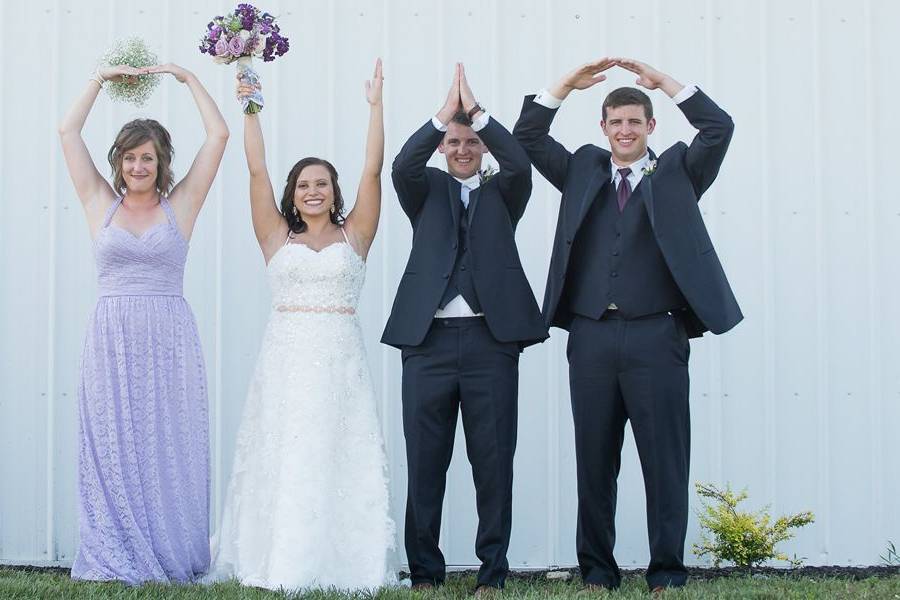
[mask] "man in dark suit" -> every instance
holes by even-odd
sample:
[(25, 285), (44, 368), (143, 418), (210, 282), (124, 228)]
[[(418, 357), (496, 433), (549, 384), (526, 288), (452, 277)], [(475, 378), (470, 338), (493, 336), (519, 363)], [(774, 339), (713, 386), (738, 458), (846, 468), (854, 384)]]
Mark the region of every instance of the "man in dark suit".
[[(452, 453), (457, 414), (461, 409), (468, 457), (472, 467), (479, 521), (475, 551), (482, 563), (477, 579), (477, 595), (503, 587), (508, 569), (507, 554), (511, 525), (512, 470), (517, 428), (518, 356), (522, 348), (549, 337), (534, 296), (523, 271), (514, 238), (516, 225), (523, 214), (531, 192), (531, 165), (525, 153), (509, 132), (478, 105), (466, 81), (463, 67), (459, 63), (444, 107), (408, 139), (393, 163), (392, 178), (399, 201), (413, 228), (413, 245), (381, 342), (402, 349), (402, 407), (408, 466), (408, 493), (405, 527), (405, 543), (414, 589), (441, 585), (445, 576), (445, 562), (438, 543), (446, 475)], [(482, 157), (489, 148), (501, 166), (497, 174), (489, 178), (480, 173)], [(446, 156), (448, 172), (425, 166), (436, 148)]]
[[(689, 461), (689, 337), (728, 331), (743, 318), (702, 220), (697, 202), (717, 176), (733, 132), (732, 119), (698, 88), (684, 86), (646, 64), (629, 59), (604, 59), (586, 64), (563, 77), (552, 89), (526, 98), (514, 133), (539, 171), (563, 193), (543, 307), (545, 322), (570, 331), (567, 351), (576, 445), (578, 496), (577, 552), (583, 580), (589, 589), (617, 588), (621, 578), (613, 553), (616, 485), (626, 421), (630, 419), (644, 475), (651, 559), (646, 577), (651, 590), (683, 585), (687, 578), (683, 555), (688, 515)], [(610, 93), (603, 103), (601, 126), (612, 152), (587, 144), (572, 154), (548, 134), (558, 107), (573, 89), (586, 89), (605, 79), (602, 72), (617, 65), (637, 74), (640, 87), (664, 90), (699, 131), (689, 146), (680, 141), (658, 156), (646, 147), (655, 126), (650, 98), (637, 88), (620, 88)]]

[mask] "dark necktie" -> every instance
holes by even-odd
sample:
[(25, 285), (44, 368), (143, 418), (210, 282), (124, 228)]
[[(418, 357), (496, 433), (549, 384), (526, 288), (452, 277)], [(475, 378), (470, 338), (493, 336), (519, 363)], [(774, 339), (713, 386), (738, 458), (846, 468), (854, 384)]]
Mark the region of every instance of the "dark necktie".
[(628, 180), (628, 175), (632, 173), (630, 168), (622, 168), (617, 170), (621, 178), (617, 191), (617, 200), (619, 211), (622, 212), (632, 192), (631, 186)]

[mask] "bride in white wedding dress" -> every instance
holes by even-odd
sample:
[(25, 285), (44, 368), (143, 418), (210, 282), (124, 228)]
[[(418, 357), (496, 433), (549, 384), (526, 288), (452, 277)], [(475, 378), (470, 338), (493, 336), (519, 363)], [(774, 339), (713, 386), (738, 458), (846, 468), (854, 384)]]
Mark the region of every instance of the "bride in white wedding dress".
[[(278, 212), (266, 166), (262, 132), (257, 114), (245, 115), (244, 142), (249, 171), (253, 226), (267, 264), (273, 307), (246, 400), (221, 525), (213, 544), (214, 557), (209, 580), (235, 578), (244, 584), (274, 589), (335, 588), (345, 590), (369, 590), (396, 583), (397, 567), (392, 561), (396, 533), (389, 512), (386, 461), (371, 379), (356, 310), (365, 273), (365, 257), (376, 232), (380, 210), (380, 179), (384, 148), (381, 61), (377, 61), (373, 79), (365, 84), (370, 113), (364, 168), (354, 209), (343, 219), (343, 201), (333, 165), (318, 158), (305, 158), (292, 167)], [(238, 96), (248, 96), (254, 88), (238, 82)]]

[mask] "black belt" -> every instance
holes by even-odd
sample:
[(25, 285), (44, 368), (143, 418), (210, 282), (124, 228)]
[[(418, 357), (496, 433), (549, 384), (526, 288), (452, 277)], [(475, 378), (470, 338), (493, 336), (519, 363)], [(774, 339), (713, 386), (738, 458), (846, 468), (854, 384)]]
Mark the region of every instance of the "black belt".
[(435, 326), (442, 327), (466, 327), (476, 325), (484, 325), (485, 323), (484, 317), (476, 317), (454, 317), (434, 318), (433, 321)]

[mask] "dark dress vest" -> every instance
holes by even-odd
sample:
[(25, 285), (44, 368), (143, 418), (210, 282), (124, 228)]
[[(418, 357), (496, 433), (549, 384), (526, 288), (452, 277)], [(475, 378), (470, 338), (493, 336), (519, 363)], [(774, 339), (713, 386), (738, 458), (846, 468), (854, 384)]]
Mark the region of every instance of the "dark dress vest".
[(639, 185), (626, 204), (622, 214), (618, 209), (615, 187), (608, 181), (601, 189), (591, 206), (574, 239), (562, 301), (572, 313), (598, 320), (611, 304), (615, 304), (623, 317), (629, 319), (667, 311), (681, 310), (688, 305), (673, 279), (655, 239), (646, 210), (640, 197), (641, 189)]
[(454, 298), (461, 294), (474, 313), (481, 313), (482, 309), (476, 293), (472, 275), (471, 256), (469, 249), (469, 228), (468, 209), (464, 207), (460, 212), (458, 234), (458, 241), (456, 245), (457, 252), (453, 268), (439, 305), (442, 310)]

